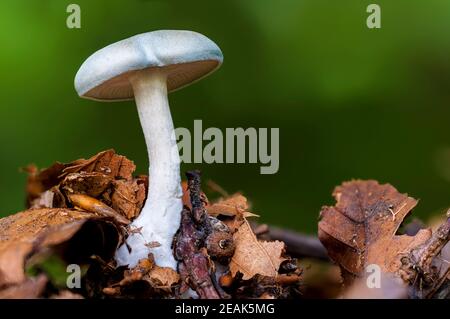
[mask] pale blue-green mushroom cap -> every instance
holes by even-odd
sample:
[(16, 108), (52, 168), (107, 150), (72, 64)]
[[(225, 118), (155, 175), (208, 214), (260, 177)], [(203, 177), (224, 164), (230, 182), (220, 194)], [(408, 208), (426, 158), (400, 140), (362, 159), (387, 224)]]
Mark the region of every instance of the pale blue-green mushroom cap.
[(170, 30), (161, 30), (140, 34), (134, 36), (109, 45), (93, 54), (82, 64), (75, 77), (75, 87), (79, 96), (90, 99), (108, 101), (133, 99), (134, 95), (129, 79), (135, 72), (146, 69), (163, 68), (167, 75), (167, 87), (169, 92), (186, 86), (206, 76), (216, 70), (221, 65), (223, 58), (221, 50), (215, 43), (205, 36), (194, 31)]

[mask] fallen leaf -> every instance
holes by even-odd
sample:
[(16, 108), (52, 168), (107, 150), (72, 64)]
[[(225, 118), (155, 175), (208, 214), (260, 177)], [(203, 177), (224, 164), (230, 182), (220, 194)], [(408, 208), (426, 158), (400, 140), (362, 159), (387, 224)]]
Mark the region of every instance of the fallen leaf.
[(230, 262), (230, 270), (233, 276), (236, 276), (237, 272), (244, 274), (242, 279), (247, 280), (258, 274), (264, 276), (273, 277), (277, 276), (280, 265), (285, 259), (282, 256), (285, 247), (284, 243), (279, 241), (269, 242), (258, 241), (251, 228), (248, 222), (245, 220), (234, 235), (235, 252)]
[(258, 215), (248, 212), (249, 206), (246, 197), (238, 193), (224, 199), (222, 199), (215, 203), (206, 207), (208, 214), (215, 217), (219, 215), (234, 217), (234, 216), (241, 215), (246, 218), (251, 217), (259, 217)]
[(417, 201), (405, 194), (401, 194), (392, 186), (388, 184), (381, 185), (374, 181), (362, 181), (358, 180), (344, 183), (332, 192), (337, 202), (334, 207), (323, 207), (320, 214), (319, 231), (319, 238), (326, 248), (331, 259), (341, 267), (345, 284), (350, 284), (355, 278), (363, 275), (366, 266), (373, 264), (378, 265), (383, 273), (398, 274), (402, 267), (402, 257), (407, 256), (414, 249), (425, 243), (431, 236), (430, 229), (420, 229), (415, 236), (401, 235), (395, 235), (403, 220), (416, 205)]
[[(100, 191), (103, 186), (109, 182), (111, 178), (123, 179), (128, 180), (132, 180), (132, 174), (136, 168), (133, 162), (129, 160), (124, 156), (116, 154), (114, 150), (110, 149), (99, 153), (88, 159), (80, 159), (66, 164), (57, 162), (48, 168), (39, 171), (36, 167), (32, 165), (26, 168), (28, 175), (26, 190), (27, 190), (27, 202), (29, 206), (36, 198), (40, 197), (42, 193), (63, 182), (65, 178), (70, 175), (96, 181), (97, 186), (93, 187), (88, 183), (76, 183), (76, 187), (82, 188), (81, 192), (83, 193), (83, 184), (89, 188), (95, 193)], [(107, 178), (100, 180), (101, 175)], [(96, 197), (96, 194), (89, 194), (92, 196)], [(70, 176), (67, 182), (70, 183)], [(80, 175), (71, 175), (76, 173)]]
[(107, 287), (104, 293), (111, 295), (117, 294), (119, 292), (118, 287), (124, 287), (129, 286), (139, 281), (144, 281), (151, 285), (153, 288), (157, 289), (170, 290), (171, 286), (178, 282), (180, 279), (179, 274), (171, 268), (167, 267), (160, 267), (155, 265), (153, 255), (149, 254), (149, 258), (141, 259), (137, 265), (131, 269), (124, 272), (124, 278), (117, 284), (112, 287)]
[(9, 286), (4, 289), (0, 289), (0, 299), (34, 299), (40, 297), (44, 290), (48, 281), (45, 275), (41, 274), (35, 278), (27, 278), (24, 282), (17, 284)]
[(139, 260), (138, 264), (130, 270), (126, 270), (124, 273), (124, 277), (119, 283), (120, 286), (124, 286), (129, 285), (137, 281), (142, 280), (143, 280), (144, 276), (149, 273), (150, 270), (155, 266), (153, 256), (151, 255), (150, 254), (150, 258), (146, 258)]
[(67, 175), (61, 183), (62, 189), (67, 190), (67, 193), (84, 194), (88, 195), (92, 197), (96, 197), (102, 194), (110, 184), (114, 178), (112, 176), (97, 172), (80, 172), (78, 173), (72, 173)]
[(116, 154), (114, 150), (110, 149), (99, 153), (86, 160), (84, 159), (80, 159), (65, 165), (66, 166), (59, 177), (63, 177), (69, 174), (83, 171), (86, 172), (97, 172), (116, 177), (122, 178), (128, 180), (132, 179), (132, 174), (136, 168), (133, 162), (129, 160), (124, 156)]
[[(25, 270), (25, 264), (31, 257), (43, 251), (68, 241), (77, 233), (86, 222), (91, 221), (97, 223), (99, 226), (107, 224), (115, 229), (115, 227), (105, 219), (88, 212), (69, 209), (36, 209), (25, 211), (0, 219), (0, 287), (5, 286), (23, 283), (26, 279)], [(119, 239), (119, 234), (116, 229), (117, 238), (114, 239), (108, 238), (110, 247), (108, 252), (111, 256)], [(94, 227), (98, 233), (96, 233), (97, 239), (104, 241), (102, 227)], [(94, 234), (84, 234), (90, 236), (89, 241), (92, 244), (96, 242)], [(90, 249), (90, 247), (78, 247), (78, 255), (84, 250)]]
[(180, 276), (176, 271), (171, 268), (167, 267), (160, 267), (155, 265), (148, 274), (145, 278), (151, 285), (152, 287), (160, 289), (169, 289), (172, 285), (176, 284), (180, 280)]
[(29, 166), (27, 170), (29, 174), (27, 185), (27, 199), (29, 208), (61, 208), (72, 207), (66, 201), (66, 197), (76, 194), (87, 195), (101, 201), (127, 219), (132, 220), (138, 216), (146, 199), (146, 192), (148, 185), (148, 176), (141, 176), (133, 178), (132, 174), (135, 169), (134, 163), (123, 156), (116, 154), (113, 149), (98, 153), (89, 159), (80, 159), (67, 164), (57, 163), (46, 169), (40, 171), (34, 166)]
[(144, 183), (140, 183), (135, 179), (131, 180), (120, 180), (114, 181), (114, 187), (112, 191), (111, 198), (111, 207), (122, 215), (131, 220), (138, 216), (142, 208), (145, 201), (146, 195), (146, 188)]

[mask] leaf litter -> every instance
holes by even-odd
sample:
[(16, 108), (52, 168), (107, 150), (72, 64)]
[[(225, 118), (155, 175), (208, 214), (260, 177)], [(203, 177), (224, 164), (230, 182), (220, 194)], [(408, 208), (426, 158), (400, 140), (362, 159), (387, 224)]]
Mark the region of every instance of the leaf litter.
[[(174, 253), (179, 259), (179, 271), (157, 266), (151, 254), (131, 269), (115, 266), (114, 255), (116, 248), (123, 243), (127, 235), (141, 230), (129, 228), (130, 222), (138, 216), (146, 199), (148, 176), (134, 176), (135, 166), (132, 161), (112, 150), (105, 150), (88, 159), (81, 159), (68, 163), (56, 163), (46, 169), (40, 170), (32, 165), (26, 168), (28, 175), (26, 190), (28, 210), (0, 219), (0, 297), (11, 298), (131, 298), (284, 298), (298, 294), (301, 271), (295, 266), (287, 273), (279, 273), (281, 263), (287, 260), (296, 263), (285, 254), (284, 245), (281, 241), (271, 242), (261, 241), (254, 235), (247, 218), (258, 216), (250, 212), (250, 206), (243, 194), (236, 194), (210, 202), (201, 189), (200, 172), (187, 172), (187, 181), (183, 182), (183, 221), (174, 240)], [(85, 265), (81, 289), (59, 289), (44, 270), (32, 277), (26, 270), (31, 267), (41, 269), (39, 262), (51, 255), (60, 256), (64, 262)], [(157, 247), (160, 243), (150, 242), (147, 247)]]
[[(134, 162), (110, 149), (87, 159), (82, 159), (67, 163), (56, 163), (46, 169), (39, 170), (34, 166), (28, 166), (27, 198), (28, 210), (0, 219), (0, 298), (259, 298), (263, 299), (303, 297), (308, 295), (308, 285), (314, 286), (314, 281), (303, 283), (303, 271), (296, 259), (286, 255), (286, 245), (280, 240), (269, 240), (270, 227), (256, 224), (250, 220), (258, 216), (252, 212), (247, 198), (239, 193), (230, 195), (214, 182), (207, 183), (223, 197), (210, 201), (201, 188), (201, 174), (197, 171), (186, 172), (187, 180), (182, 183), (184, 208), (180, 228), (174, 239), (174, 254), (179, 263), (177, 271), (156, 265), (151, 254), (131, 269), (115, 266), (114, 252), (128, 234), (141, 231), (129, 228), (130, 222), (138, 216), (146, 199), (148, 176), (134, 176), (135, 167)], [(406, 218), (417, 204), (415, 199), (399, 192), (389, 184), (382, 185), (375, 181), (354, 180), (337, 187), (333, 193), (337, 204), (322, 208), (318, 225), (318, 236), (332, 261), (339, 266), (342, 283), (340, 296), (346, 298), (450, 298), (449, 233), (450, 229), (449, 215), (439, 221), (433, 231), (417, 221), (405, 227), (405, 234), (400, 229)], [(58, 255), (67, 263), (85, 265), (81, 289), (59, 289), (45, 271), (32, 275), (26, 270), (32, 267), (43, 269), (38, 265), (45, 257)], [(374, 265), (378, 266), (386, 289), (374, 291), (367, 288), (367, 268)], [(148, 248), (158, 247), (159, 242), (150, 242)], [(329, 289), (316, 285), (315, 289)]]

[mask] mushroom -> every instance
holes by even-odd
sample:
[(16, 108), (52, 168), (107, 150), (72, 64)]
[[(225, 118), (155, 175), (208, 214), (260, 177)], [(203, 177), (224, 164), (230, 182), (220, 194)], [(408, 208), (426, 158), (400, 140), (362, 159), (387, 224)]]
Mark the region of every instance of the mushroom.
[[(101, 101), (117, 101), (135, 99), (142, 128), (146, 142), (149, 161), (149, 188), (146, 202), (138, 218), (133, 221), (130, 227), (141, 231), (130, 233), (125, 244), (118, 248), (115, 257), (118, 265), (135, 266), (140, 259), (147, 257), (150, 252), (154, 255), (155, 261), (158, 266), (176, 268), (177, 264), (173, 255), (172, 246), (173, 237), (179, 228), (182, 208), (182, 195), (180, 175), (180, 161), (172, 119), (168, 101), (168, 93), (188, 85), (210, 74), (220, 66), (223, 60), (222, 52), (215, 43), (203, 35), (192, 31), (170, 30), (160, 30), (137, 35), (110, 45), (92, 54), (81, 66), (75, 77), (75, 88), (80, 97)], [(160, 245), (149, 245), (156, 242)]]

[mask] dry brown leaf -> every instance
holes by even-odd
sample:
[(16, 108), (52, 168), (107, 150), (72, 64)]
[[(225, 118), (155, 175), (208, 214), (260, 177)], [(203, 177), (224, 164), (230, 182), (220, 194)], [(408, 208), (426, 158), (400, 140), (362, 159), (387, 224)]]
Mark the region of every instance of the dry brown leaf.
[(167, 267), (162, 267), (154, 266), (148, 274), (145, 279), (150, 283), (152, 287), (160, 289), (169, 289), (173, 285), (177, 283), (180, 279), (179, 275), (176, 271), (171, 268)]
[(401, 194), (392, 186), (388, 184), (381, 185), (374, 181), (362, 181), (358, 180), (344, 183), (336, 188), (333, 194), (337, 202), (334, 207), (323, 207), (320, 215), (319, 230), (319, 238), (328, 251), (329, 256), (340, 266), (343, 271), (344, 283), (348, 284), (352, 282), (354, 278), (362, 275), (366, 265), (375, 264), (379, 266), (382, 272), (395, 274), (399, 272), (402, 266), (401, 259), (414, 249), (425, 243), (431, 236), (430, 229), (421, 229), (415, 236), (401, 235), (395, 235), (405, 217), (416, 206), (417, 201), (405, 194)]
[(234, 276), (239, 272), (243, 274), (243, 279), (246, 280), (250, 279), (258, 274), (264, 276), (273, 277), (277, 276), (280, 264), (285, 260), (282, 256), (285, 247), (284, 243), (279, 241), (267, 242), (258, 241), (251, 228), (248, 222), (245, 220), (234, 235), (235, 248), (235, 252), (230, 262), (230, 269), (233, 276)]
[[(153, 255), (150, 254), (148, 258), (141, 259), (138, 264), (133, 268), (124, 272), (124, 278), (117, 285), (123, 287), (131, 285), (136, 282), (141, 281), (145, 281), (149, 283), (153, 288), (160, 289), (170, 289), (172, 285), (178, 282), (180, 278), (178, 273), (171, 268), (161, 267), (157, 266), (154, 262)], [(117, 292), (113, 287), (109, 287), (104, 292), (107, 294), (113, 294)]]
[[(99, 153), (88, 159), (81, 159), (65, 164), (57, 162), (48, 168), (40, 171), (34, 166), (29, 166), (26, 170), (29, 174), (26, 187), (27, 191), (27, 201), (30, 207), (33, 201), (40, 197), (42, 193), (63, 182), (64, 179), (70, 175), (78, 173), (78, 177), (88, 178), (92, 181), (95, 178), (97, 187), (92, 188), (92, 185), (88, 184), (86, 185), (91, 188), (94, 193), (98, 193), (112, 178), (132, 180), (132, 174), (136, 168), (133, 162), (121, 155), (116, 154), (114, 150), (110, 149)], [(99, 182), (100, 174), (106, 177)], [(83, 183), (77, 183), (77, 187), (82, 187)], [(97, 194), (89, 194), (95, 197)], [(82, 190), (82, 194), (87, 192)]]
[(246, 198), (241, 194), (237, 193), (225, 199), (222, 199), (215, 203), (206, 207), (208, 214), (211, 216), (217, 217), (219, 215), (229, 216), (232, 217), (236, 216), (241, 215), (246, 218), (251, 217), (258, 217), (258, 215), (248, 212), (249, 206)]
[(151, 269), (155, 266), (153, 257), (151, 254), (150, 257), (151, 258), (147, 258), (139, 260), (138, 264), (133, 268), (124, 272), (124, 277), (119, 283), (120, 286), (124, 286), (129, 285), (135, 282), (143, 279), (146, 274), (148, 274)]
[(40, 297), (44, 290), (48, 281), (47, 277), (42, 274), (34, 278), (28, 278), (23, 282), (19, 284), (11, 285), (4, 289), (0, 289), (0, 299), (34, 299)]
[(122, 215), (131, 220), (139, 215), (146, 197), (146, 188), (144, 183), (138, 183), (136, 179), (131, 180), (120, 180), (114, 181), (114, 187), (112, 191), (111, 200), (111, 207)]
[(69, 174), (83, 171), (84, 172), (97, 172), (112, 176), (129, 180), (132, 179), (132, 174), (136, 168), (133, 162), (128, 159), (124, 156), (116, 154), (114, 150), (110, 149), (99, 153), (88, 159), (80, 159), (65, 165), (65, 166), (60, 177), (64, 177)]
[[(65, 242), (73, 237), (87, 221), (94, 220), (100, 223), (105, 220), (91, 213), (69, 209), (35, 209), (22, 212), (0, 219), (0, 287), (9, 285), (20, 284), (26, 280), (24, 269), (26, 261), (34, 255), (44, 250)], [(94, 238), (90, 238), (90, 242), (94, 242)]]
[(27, 192), (28, 204), (30, 208), (62, 208), (71, 207), (66, 198), (74, 194), (88, 195), (101, 201), (131, 221), (138, 216), (146, 199), (146, 192), (148, 185), (148, 180), (147, 176), (132, 177), (135, 167), (134, 163), (123, 156), (116, 154), (113, 149), (99, 153), (87, 160), (82, 159), (66, 164), (57, 163), (46, 169), (38, 171), (36, 167), (31, 166), (27, 169), (29, 174), (27, 186)]
[(69, 193), (82, 194), (88, 195), (92, 197), (96, 197), (102, 194), (107, 188), (113, 180), (112, 176), (96, 172), (82, 172), (78, 173), (74, 173), (68, 174), (65, 178), (61, 183), (61, 187)]

